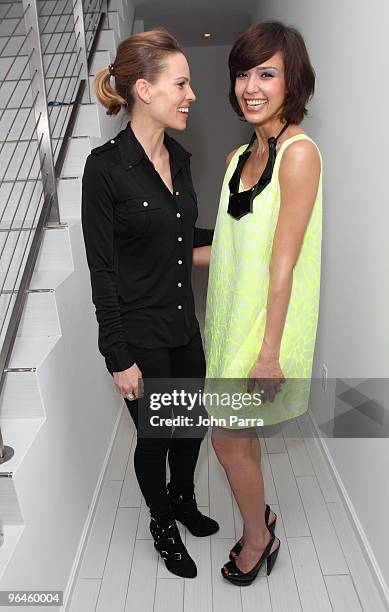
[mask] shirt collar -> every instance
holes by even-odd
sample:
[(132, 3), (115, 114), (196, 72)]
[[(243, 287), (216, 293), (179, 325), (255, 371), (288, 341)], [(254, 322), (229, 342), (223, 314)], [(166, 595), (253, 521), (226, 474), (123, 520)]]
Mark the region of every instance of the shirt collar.
[[(120, 155), (123, 167), (126, 169), (131, 168), (143, 160), (148, 159), (143, 147), (137, 139), (131, 127), (130, 121), (125, 128), (115, 137), (118, 143)], [(182, 166), (184, 160), (190, 157), (191, 153), (189, 152), (165, 132), (164, 143), (169, 153), (180, 166)]]

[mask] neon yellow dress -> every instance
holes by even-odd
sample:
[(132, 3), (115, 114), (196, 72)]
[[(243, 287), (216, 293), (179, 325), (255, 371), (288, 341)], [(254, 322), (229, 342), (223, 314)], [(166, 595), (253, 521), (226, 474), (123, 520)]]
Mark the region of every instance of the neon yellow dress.
[[(204, 403), (209, 415), (222, 420), (218, 423), (227, 428), (249, 427), (255, 423), (250, 418), (262, 419), (264, 425), (271, 425), (297, 416), (307, 411), (310, 391), (310, 381), (315, 343), (319, 306), (322, 218), (322, 178), (321, 173), (317, 194), (298, 260), (293, 271), (293, 285), (280, 350), (280, 365), (286, 380), (273, 403), (245, 402), (246, 407), (234, 407), (223, 399), (224, 405), (220, 407), (220, 401), (207, 399), (207, 394), (228, 392), (241, 393), (246, 392), (247, 376), (257, 357), (261, 347), (265, 328), (269, 275), (269, 266), (280, 204), (279, 166), (285, 149), (292, 143), (303, 139), (312, 140), (304, 134), (298, 134), (284, 141), (277, 154), (271, 180), (267, 187), (254, 198), (253, 214), (248, 214), (238, 220), (227, 213), (229, 194), (229, 182), (241, 154), (248, 145), (244, 145), (237, 150), (228, 167), (223, 182), (210, 263), (204, 336), (207, 367), (207, 377), (204, 390)], [(227, 415), (233, 415), (246, 420), (232, 423), (230, 418), (223, 420)]]

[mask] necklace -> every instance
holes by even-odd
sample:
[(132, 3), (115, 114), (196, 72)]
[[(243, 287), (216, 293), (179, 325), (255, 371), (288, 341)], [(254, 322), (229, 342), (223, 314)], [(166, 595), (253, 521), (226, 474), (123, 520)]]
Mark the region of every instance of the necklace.
[(242, 170), (244, 165), (251, 153), (250, 148), (257, 137), (255, 131), (246, 149), (239, 157), (236, 168), (229, 182), (229, 188), (230, 192), (229, 201), (227, 212), (232, 216), (238, 220), (247, 214), (253, 212), (253, 203), (254, 199), (271, 181), (276, 155), (276, 145), (279, 138), (285, 131), (289, 125), (287, 122), (276, 137), (269, 137), (268, 142), (269, 154), (266, 166), (261, 176), (256, 184), (250, 189), (239, 192), (239, 186)]

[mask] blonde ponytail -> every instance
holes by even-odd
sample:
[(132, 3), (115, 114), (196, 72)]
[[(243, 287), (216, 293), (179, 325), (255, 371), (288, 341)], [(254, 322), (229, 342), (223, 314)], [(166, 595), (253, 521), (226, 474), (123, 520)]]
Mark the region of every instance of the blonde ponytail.
[(108, 66), (99, 70), (95, 76), (92, 85), (97, 99), (107, 109), (106, 114), (110, 116), (118, 114), (123, 106), (127, 106), (126, 100), (121, 96), (118, 93), (111, 83), (111, 72)]
[[(154, 83), (165, 67), (165, 61), (167, 56), (174, 53), (183, 53), (174, 37), (164, 29), (148, 31), (136, 34), (124, 40), (119, 44), (114, 62), (107, 67), (102, 69), (97, 72), (93, 81), (93, 88), (98, 100), (107, 110), (107, 115), (117, 115), (123, 106), (130, 114), (135, 103), (133, 87), (138, 78), (142, 78)], [(115, 78), (115, 86), (112, 85), (111, 76)]]

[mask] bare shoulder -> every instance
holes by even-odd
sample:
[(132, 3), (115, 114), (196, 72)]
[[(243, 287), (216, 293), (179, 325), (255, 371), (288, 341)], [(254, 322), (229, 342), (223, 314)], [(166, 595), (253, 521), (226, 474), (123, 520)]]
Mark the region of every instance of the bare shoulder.
[(299, 168), (304, 168), (314, 171), (319, 169), (320, 171), (321, 163), (320, 156), (316, 145), (310, 140), (305, 138), (293, 142), (287, 146), (284, 152), (280, 167), (281, 173), (286, 170), (296, 171)]
[(303, 193), (308, 197), (307, 201), (310, 207), (315, 198), (317, 192), (321, 171), (321, 162), (320, 155), (316, 146), (311, 140), (305, 139), (300, 139), (289, 144), (286, 148), (280, 164), (279, 177), (281, 192), (286, 199), (293, 201), (296, 196), (301, 200), (301, 194)]
[(239, 148), (235, 148), (234, 150), (229, 153), (226, 159), (226, 168), (228, 167), (234, 155), (238, 149)]

